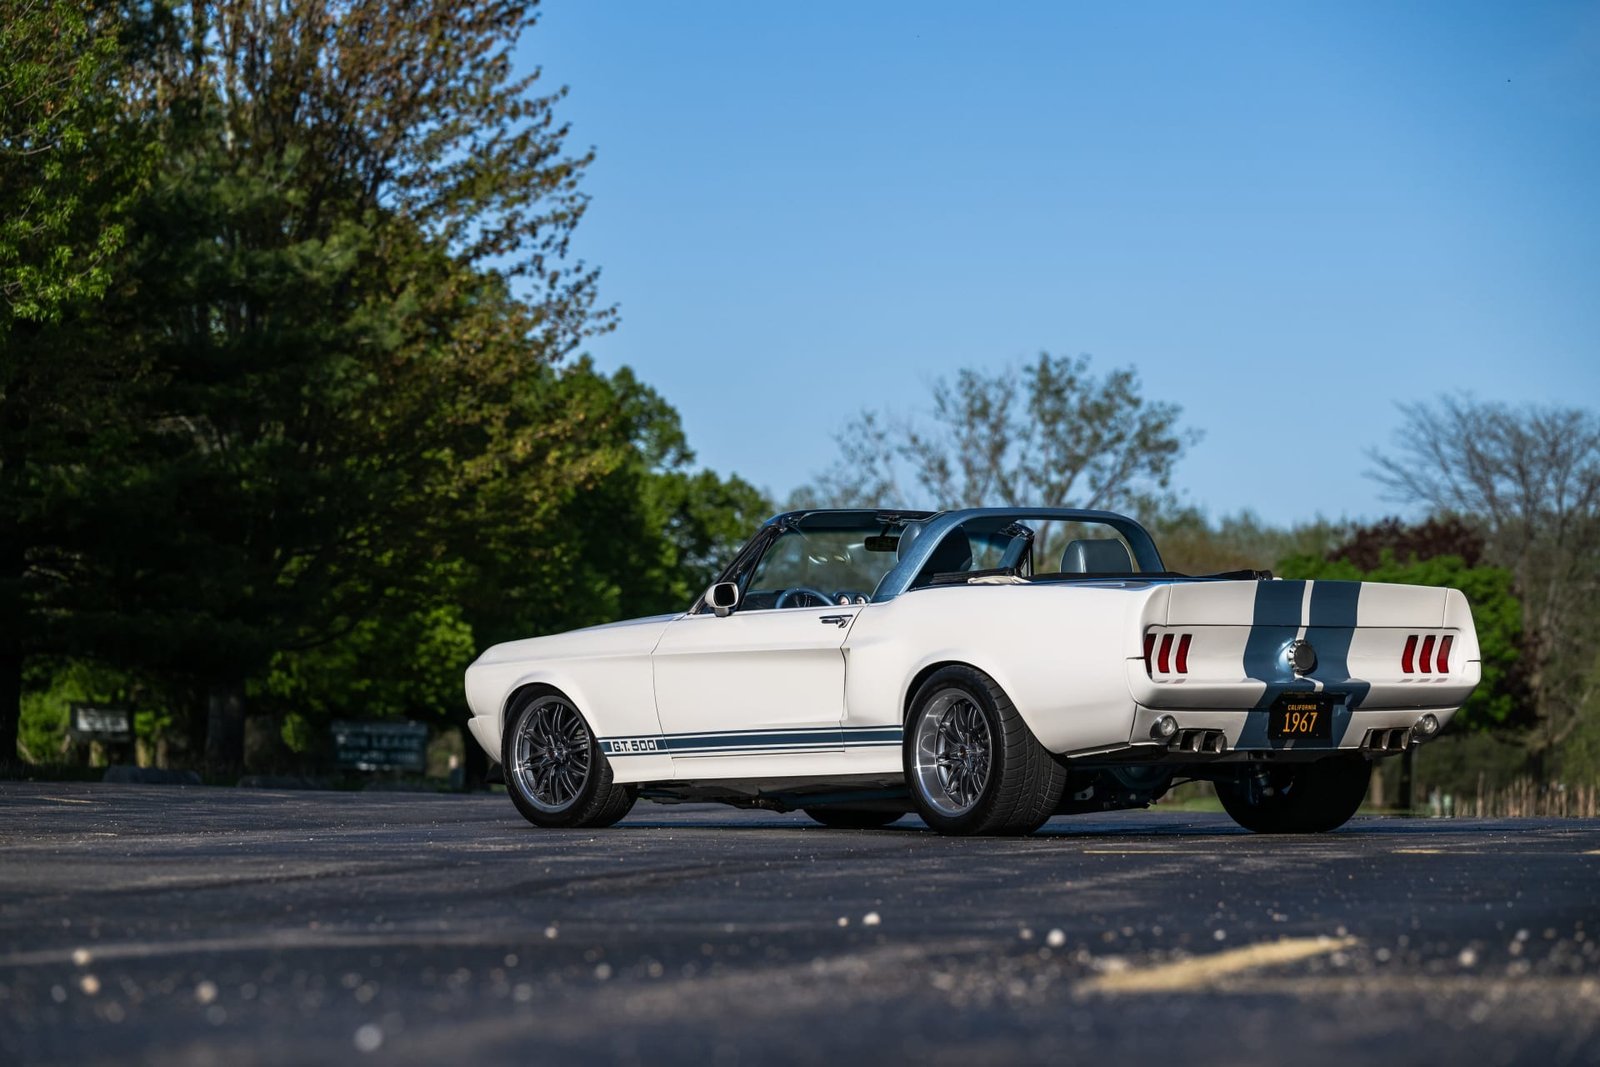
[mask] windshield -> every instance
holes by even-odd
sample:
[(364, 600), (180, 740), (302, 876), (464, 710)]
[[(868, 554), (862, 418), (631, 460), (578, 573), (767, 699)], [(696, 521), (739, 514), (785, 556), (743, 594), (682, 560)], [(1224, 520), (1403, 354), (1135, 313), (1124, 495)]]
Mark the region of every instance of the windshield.
[(751, 567), (734, 578), (742, 587), (740, 611), (866, 603), (885, 574), (899, 561), (896, 552), (904, 522), (898, 518), (871, 511), (806, 515), (784, 527)]

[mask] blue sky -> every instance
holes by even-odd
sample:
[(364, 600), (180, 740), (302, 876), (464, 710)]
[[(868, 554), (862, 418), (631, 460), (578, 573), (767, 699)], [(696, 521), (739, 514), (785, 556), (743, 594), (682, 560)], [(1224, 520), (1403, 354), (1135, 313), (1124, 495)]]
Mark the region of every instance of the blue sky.
[(604, 369), (629, 364), (678, 408), (702, 464), (742, 475), (781, 498), (830, 462), (844, 422), (863, 406), (923, 410), (931, 380), (962, 368), (1024, 362), (1042, 351), (1092, 354), (1097, 367), (1136, 366), (1148, 396), (1182, 403), (1186, 424), (1206, 434), (1179, 465), (1177, 487), (1213, 515), (1248, 508), (1273, 521), (1404, 512), (1365, 477), (1367, 448), (1388, 444), (1401, 420), (1395, 404), (1463, 389), (1500, 401), (1600, 406), (1600, 3), (1261, 4), (649, 3), (549, 0), (520, 57), (572, 91), (562, 107), (575, 146), (599, 152), (585, 185), (593, 200), (573, 252), (602, 269), (602, 299), (619, 305), (621, 327), (588, 347)]

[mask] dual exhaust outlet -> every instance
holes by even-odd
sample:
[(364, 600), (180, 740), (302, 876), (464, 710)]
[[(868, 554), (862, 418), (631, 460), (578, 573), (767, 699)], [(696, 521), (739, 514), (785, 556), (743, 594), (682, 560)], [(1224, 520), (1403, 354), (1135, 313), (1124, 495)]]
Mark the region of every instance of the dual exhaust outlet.
[[(1152, 739), (1165, 742), (1168, 751), (1220, 755), (1227, 751), (1226, 738), (1222, 730), (1209, 729), (1181, 728), (1175, 717), (1164, 713), (1153, 722), (1150, 732)], [(1406, 751), (1413, 743), (1429, 740), (1441, 730), (1438, 718), (1432, 713), (1425, 713), (1412, 726), (1368, 729), (1359, 748), (1364, 751), (1385, 753)]]
[(1154, 739), (1165, 742), (1169, 751), (1186, 752), (1198, 754), (1223, 754), (1226, 750), (1226, 739), (1222, 730), (1208, 729), (1181, 729), (1173, 715), (1161, 715), (1152, 726), (1151, 734)]

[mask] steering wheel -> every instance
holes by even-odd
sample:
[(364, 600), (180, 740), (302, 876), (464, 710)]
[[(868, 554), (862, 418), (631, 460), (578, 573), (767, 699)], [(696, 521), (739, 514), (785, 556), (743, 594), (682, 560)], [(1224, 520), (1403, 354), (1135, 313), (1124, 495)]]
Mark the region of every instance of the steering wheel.
[[(792, 587), (782, 591), (777, 597), (774, 607), (779, 609), (792, 606), (803, 607), (829, 606), (834, 602), (825, 594), (809, 587)], [(811, 598), (816, 603), (791, 603), (802, 598)]]

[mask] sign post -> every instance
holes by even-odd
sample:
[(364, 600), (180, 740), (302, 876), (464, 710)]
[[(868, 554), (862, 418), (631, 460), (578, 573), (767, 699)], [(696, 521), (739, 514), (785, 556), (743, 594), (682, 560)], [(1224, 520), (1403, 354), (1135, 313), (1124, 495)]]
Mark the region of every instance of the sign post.
[(133, 740), (132, 715), (128, 708), (121, 707), (75, 703), (70, 704), (70, 735), (73, 740), (119, 744), (130, 744)]
[(422, 772), (426, 769), (426, 754), (429, 732), (426, 724), (406, 721), (335, 721), (332, 725), (336, 763), (340, 768), (366, 771), (395, 770)]

